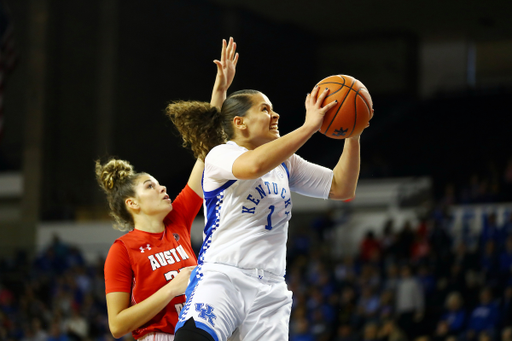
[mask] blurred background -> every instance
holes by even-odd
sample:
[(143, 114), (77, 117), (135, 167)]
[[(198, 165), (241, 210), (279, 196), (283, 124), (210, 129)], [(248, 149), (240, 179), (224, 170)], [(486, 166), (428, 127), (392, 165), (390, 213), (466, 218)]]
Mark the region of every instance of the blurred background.
[[(175, 195), (184, 185), (194, 161), (162, 112), (169, 101), (180, 99), (209, 100), (222, 38), (235, 37), (240, 58), (232, 91), (251, 87), (267, 94), (280, 116), (281, 135), (299, 127), (304, 120), (304, 97), (320, 79), (333, 74), (350, 74), (365, 83), (373, 98), (375, 115), (361, 139), (361, 176), (356, 199), (346, 204), (294, 197), (294, 215), (290, 227), (288, 282), (295, 295), (290, 331), (292, 340), (414, 340), (419, 339), (512, 340), (511, 280), (512, 240), (508, 238), (512, 212), (512, 108), (512, 3), (508, 0), (468, 1), (359, 1), (181, 0), (117, 1), (0, 0), (0, 339), (46, 340), (49, 336), (89, 340), (108, 339), (102, 269), (109, 246), (121, 233), (112, 229), (105, 200), (94, 179), (94, 160), (113, 156), (129, 160), (137, 170), (151, 173)], [(317, 134), (297, 153), (310, 161), (333, 168), (342, 152), (343, 142)], [(456, 292), (465, 318), (457, 328), (450, 329), (445, 301)], [(477, 298), (481, 290), (489, 303), (485, 323), (471, 318), (482, 303)], [(404, 305), (400, 284), (417, 287), (414, 306)], [(202, 214), (194, 224), (193, 243), (200, 246)]]

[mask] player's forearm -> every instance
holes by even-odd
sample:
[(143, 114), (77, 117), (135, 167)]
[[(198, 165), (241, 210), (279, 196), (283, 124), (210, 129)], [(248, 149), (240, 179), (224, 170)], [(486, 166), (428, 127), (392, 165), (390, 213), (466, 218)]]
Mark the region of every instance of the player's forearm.
[(329, 197), (330, 199), (343, 200), (354, 198), (360, 171), (360, 144), (359, 137), (355, 138), (350, 138), (345, 140), (345, 144), (343, 152), (337, 164), (333, 170), (333, 178)]
[(273, 169), (286, 160), (298, 150), (301, 146), (305, 144), (316, 131), (306, 126), (303, 126), (273, 141), (264, 144), (243, 154), (237, 159), (233, 165), (233, 174), (239, 179), (254, 179), (259, 178)]
[(149, 297), (143, 301), (127, 308), (121, 311), (113, 318), (109, 317), (109, 324), (112, 335), (116, 338), (122, 337), (124, 335), (131, 332), (144, 324), (159, 313), (176, 295), (174, 286), (166, 285)]
[(224, 102), (227, 97), (227, 89), (221, 89), (218, 83), (219, 83), (219, 79), (217, 78), (212, 91), (211, 99), (210, 104), (220, 110), (221, 110), (223, 102)]
[(203, 197), (202, 185), (201, 184), (202, 178), (202, 174), (204, 170), (204, 163), (201, 159), (197, 159), (189, 178), (187, 183), (189, 187), (201, 197)]

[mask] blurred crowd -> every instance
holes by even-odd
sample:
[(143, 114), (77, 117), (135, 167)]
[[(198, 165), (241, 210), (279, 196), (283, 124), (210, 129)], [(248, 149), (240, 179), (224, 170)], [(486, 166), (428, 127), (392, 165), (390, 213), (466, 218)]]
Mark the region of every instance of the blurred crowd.
[(471, 174), (468, 178), (461, 177), (462, 181), (460, 183), (460, 178), (455, 181), (449, 181), (445, 186), (440, 199), (441, 203), (445, 205), (486, 203), (505, 202), (512, 202), (512, 157), (510, 157), (505, 165), (501, 166), (497, 166), (494, 162), (489, 162), (483, 171)]
[(314, 224), (322, 228), (304, 230), (290, 239), (287, 280), (294, 293), (294, 301), (290, 329), (291, 341), (508, 341), (512, 340), (512, 217), (499, 227), (496, 222), (496, 216), (492, 212), (481, 217), (483, 227), (475, 243), (467, 243), (463, 237), (452, 235), (450, 225), (452, 221), (446, 212), (433, 212), (429, 217), (422, 219), (416, 226), (407, 221), (401, 226), (396, 226), (392, 220), (387, 221), (378, 234), (369, 230), (359, 245), (358, 253), (338, 259), (332, 258), (331, 237), (326, 219), (320, 219)]
[[(453, 234), (450, 225), (452, 221), (447, 212), (434, 212), (416, 224), (406, 222), (398, 227), (391, 219), (377, 231), (368, 230), (360, 243), (357, 254), (334, 258), (332, 228), (336, 223), (325, 216), (319, 217), (309, 226), (302, 228), (294, 226), (289, 240), (287, 282), (294, 295), (294, 300), (290, 325), (290, 341), (512, 341), (512, 214), (500, 226), (493, 212), (481, 216), (483, 228), (473, 243)], [(103, 271), (104, 260), (99, 258), (95, 264), (87, 264), (79, 249), (62, 242), (57, 238), (33, 260), (21, 252), (15, 258), (0, 261), (0, 340), (47, 341), (88, 340), (100, 341), (113, 339), (109, 331), (106, 310)], [(128, 334), (124, 339), (133, 340)]]
[(56, 236), (53, 243), (34, 259), (30, 259), (24, 252), (20, 252), (12, 259), (0, 261), (0, 340), (44, 341), (105, 340), (114, 340), (109, 331), (106, 311), (105, 292), (103, 273), (104, 260), (99, 258), (96, 264), (87, 264), (79, 249), (61, 242)]

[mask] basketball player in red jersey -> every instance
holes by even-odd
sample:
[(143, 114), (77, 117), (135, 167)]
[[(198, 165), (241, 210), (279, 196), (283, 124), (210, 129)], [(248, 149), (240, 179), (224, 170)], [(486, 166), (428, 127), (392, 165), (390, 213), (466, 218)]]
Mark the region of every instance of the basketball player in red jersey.
[[(193, 221), (203, 203), (201, 181), (204, 164), (203, 160), (198, 159), (191, 173), (186, 186), (172, 203), (165, 186), (159, 184), (157, 180), (147, 173), (136, 173), (127, 161), (113, 159), (105, 164), (96, 163), (96, 175), (99, 185), (106, 193), (112, 215), (116, 221), (118, 229), (131, 231), (116, 240), (109, 251), (105, 264), (105, 283), (109, 325), (112, 334), (116, 339), (130, 332), (136, 340), (168, 341), (174, 339), (174, 331), (180, 310), (185, 302), (184, 294), (192, 269), (198, 263), (190, 243), (190, 230)], [(236, 44), (231, 37), (228, 43), (223, 39), (221, 59), (213, 61), (217, 66), (217, 74), (210, 105), (220, 108), (234, 77), (238, 58), (236, 51)]]

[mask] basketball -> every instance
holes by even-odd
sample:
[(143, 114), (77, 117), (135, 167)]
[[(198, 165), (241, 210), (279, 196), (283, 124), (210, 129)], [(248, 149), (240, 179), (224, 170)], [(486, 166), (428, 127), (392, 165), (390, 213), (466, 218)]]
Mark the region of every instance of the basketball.
[(329, 88), (329, 92), (322, 105), (322, 107), (336, 100), (338, 104), (326, 113), (321, 127), (320, 132), (328, 137), (336, 139), (343, 139), (359, 134), (368, 126), (369, 122), (373, 115), (373, 104), (369, 92), (363, 83), (351, 76), (345, 75), (332, 75), (321, 80), (317, 85), (319, 88), (319, 95), (325, 88)]

